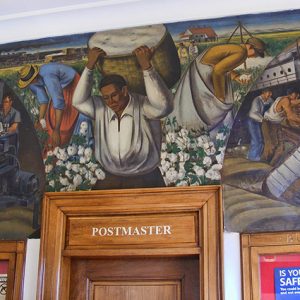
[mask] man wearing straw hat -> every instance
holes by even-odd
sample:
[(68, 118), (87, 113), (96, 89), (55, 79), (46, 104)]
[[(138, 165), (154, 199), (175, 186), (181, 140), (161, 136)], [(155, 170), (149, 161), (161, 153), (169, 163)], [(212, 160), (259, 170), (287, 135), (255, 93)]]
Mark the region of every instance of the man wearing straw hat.
[(239, 74), (233, 70), (243, 64), (247, 58), (264, 57), (265, 45), (263, 41), (254, 37), (250, 37), (245, 44), (224, 44), (212, 46), (199, 55), (190, 65), (180, 82), (174, 98), (175, 106), (174, 111), (172, 115), (176, 117), (178, 123), (188, 128), (211, 131), (223, 122), (226, 116), (231, 116), (231, 112), (233, 105), (233, 93), (231, 83), (232, 79), (242, 84), (247, 83), (250, 78)]
[(159, 75), (154, 69), (150, 62), (154, 51), (146, 46), (142, 46), (133, 51), (143, 72), (147, 96), (134, 93), (128, 90), (127, 84), (124, 78), (118, 74), (105, 76), (101, 80), (99, 88), (102, 96), (91, 96), (93, 77), (93, 70), (98, 59), (106, 55), (102, 49), (98, 48), (89, 49), (87, 65), (82, 74), (73, 96), (73, 105), (82, 113), (94, 120), (95, 142), (95, 156), (106, 171), (106, 179), (94, 188), (124, 188), (165, 186), (164, 182), (159, 169), (161, 144), (161, 126), (160, 119), (168, 115), (173, 110), (173, 96)]
[(75, 128), (79, 128), (82, 121), (86, 121), (85, 117), (79, 115), (78, 111), (72, 106), (72, 97), (76, 86), (80, 77), (74, 69), (61, 63), (49, 63), (41, 66), (33, 65), (32, 64), (26, 65), (19, 71), (19, 77), (18, 86), (22, 89), (28, 87), (36, 96), (40, 106), (39, 111), (39, 124), (36, 125), (48, 131), (50, 141), (46, 142), (54, 147), (68, 144)]

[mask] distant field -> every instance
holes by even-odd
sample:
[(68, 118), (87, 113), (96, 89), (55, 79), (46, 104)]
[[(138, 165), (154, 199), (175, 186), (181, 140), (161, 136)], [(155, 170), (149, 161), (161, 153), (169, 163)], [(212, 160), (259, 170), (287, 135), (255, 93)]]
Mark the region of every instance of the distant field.
[[(300, 30), (295, 31), (273, 32), (268, 32), (264, 33), (254, 34), (254, 36), (262, 39), (267, 45), (267, 51), (268, 55), (272, 56), (276, 56), (282, 51), (289, 45), (296, 41), (300, 36)], [(227, 37), (220, 37), (217, 42), (202, 42), (198, 43), (198, 47), (200, 52), (207, 48), (212, 46), (216, 44), (222, 44), (228, 42), (229, 36)], [(230, 42), (235, 43), (241, 43), (240, 36), (236, 35), (232, 37)], [(250, 37), (246, 35), (244, 37), (244, 42)]]
[[(280, 32), (268, 32), (264, 33), (254, 34), (254, 36), (263, 39), (273, 38), (276, 39), (281, 39), (294, 38), (295, 40), (300, 37), (300, 30), (296, 31), (292, 31)], [(234, 36), (232, 39), (233, 42), (238, 42), (240, 41), (240, 37), (238, 36)], [(227, 41), (229, 37), (225, 37), (227, 38), (220, 38), (219, 41), (224, 42), (226, 42)], [(246, 35), (246, 39), (248, 38)]]

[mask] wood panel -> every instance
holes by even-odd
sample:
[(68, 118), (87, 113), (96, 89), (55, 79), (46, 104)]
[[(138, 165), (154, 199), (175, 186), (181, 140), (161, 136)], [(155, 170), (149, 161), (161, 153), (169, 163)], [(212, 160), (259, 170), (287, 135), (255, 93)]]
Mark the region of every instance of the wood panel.
[(22, 299), (23, 280), (24, 264), (25, 242), (21, 241), (0, 241), (0, 260), (4, 260), (8, 261), (7, 287), (7, 291), (6, 300), (17, 300)]
[(89, 296), (91, 300), (101, 300), (105, 299), (124, 300), (158, 300), (162, 299), (167, 300), (181, 300), (181, 281), (167, 281), (163, 282), (157, 281), (138, 281), (136, 280), (131, 282), (129, 281), (114, 281), (96, 282), (92, 284)]
[[(38, 291), (38, 299), (69, 299), (70, 292), (72, 260), (76, 258), (97, 258), (140, 257), (144, 259), (150, 257), (158, 257), (198, 256), (197, 266), (201, 288), (199, 294), (199, 300), (218, 300), (222, 298), (222, 227), (222, 204), (221, 191), (219, 186), (200, 187), (182, 187), (101, 191), (58, 193), (46, 193), (43, 202), (43, 210)], [(105, 225), (100, 220), (111, 220), (117, 224), (136, 227), (144, 224), (143, 219), (148, 222), (151, 218), (157, 222), (154, 226), (168, 225), (165, 221), (174, 226), (176, 234), (167, 242), (158, 235), (154, 239), (142, 237), (143, 240), (124, 239), (123, 241), (106, 239), (105, 243), (98, 241), (99, 237), (90, 238), (91, 224)]]
[(90, 246), (97, 249), (102, 248), (118, 248), (121, 246), (128, 245), (132, 248), (137, 246), (144, 247), (149, 247), (149, 244), (159, 244), (163, 247), (181, 246), (194, 247), (198, 247), (198, 231), (199, 225), (196, 213), (176, 214), (172, 213), (168, 214), (145, 214), (137, 215), (136, 213), (133, 215), (115, 216), (85, 217), (71, 217), (67, 219), (67, 228), (66, 249), (76, 249), (76, 247)]
[[(118, 258), (114, 259), (76, 259), (72, 260), (71, 273), (74, 275), (71, 280), (70, 288), (71, 292), (70, 299), (74, 300), (85, 299), (85, 295), (94, 291), (94, 285), (101, 285), (107, 287), (109, 282), (112, 290), (114, 286), (119, 286), (118, 290), (126, 293), (137, 289), (136, 285), (145, 287), (139, 291), (145, 291), (146, 286), (150, 289), (150, 285), (154, 287), (153, 292), (157, 293), (160, 291), (166, 292), (163, 288), (168, 286), (168, 291), (175, 291), (174, 285), (176, 282), (176, 295), (179, 292), (178, 287), (180, 288), (180, 299), (187, 300), (199, 300), (199, 259), (195, 256), (190, 257), (168, 258), (128, 258), (122, 259)], [(118, 300), (114, 298), (103, 298), (106, 299)], [(160, 295), (160, 299), (166, 300)], [(171, 282), (173, 287), (169, 287)], [(102, 287), (101, 291), (106, 290)], [(162, 287), (159, 290), (158, 286)], [(156, 298), (150, 299), (155, 300)]]

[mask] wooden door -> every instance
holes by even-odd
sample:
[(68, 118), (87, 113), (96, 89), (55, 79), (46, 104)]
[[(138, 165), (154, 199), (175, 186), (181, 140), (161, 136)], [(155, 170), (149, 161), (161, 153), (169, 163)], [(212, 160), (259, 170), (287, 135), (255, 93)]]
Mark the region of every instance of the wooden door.
[(188, 300), (199, 299), (199, 262), (198, 257), (192, 257), (169, 258), (134, 258), (112, 259), (72, 259), (71, 268), (70, 299), (109, 300)]
[(222, 236), (222, 201), (219, 187), (210, 186), (200, 187), (182, 187), (80, 192), (47, 193), (43, 201), (43, 214), (38, 291), (38, 300), (84, 299), (103, 300), (200, 300), (222, 300), (221, 260)]

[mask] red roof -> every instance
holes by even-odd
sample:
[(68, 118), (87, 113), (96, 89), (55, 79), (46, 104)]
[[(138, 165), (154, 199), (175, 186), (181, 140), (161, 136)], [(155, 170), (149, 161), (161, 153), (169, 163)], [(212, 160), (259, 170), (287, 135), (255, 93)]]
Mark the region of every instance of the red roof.
[(214, 37), (217, 37), (217, 35), (213, 29), (214, 28), (208, 27), (197, 27), (195, 28), (188, 28), (189, 31), (194, 35), (200, 34), (203, 35), (208, 35), (206, 36), (210, 38)]

